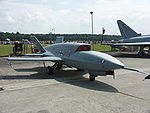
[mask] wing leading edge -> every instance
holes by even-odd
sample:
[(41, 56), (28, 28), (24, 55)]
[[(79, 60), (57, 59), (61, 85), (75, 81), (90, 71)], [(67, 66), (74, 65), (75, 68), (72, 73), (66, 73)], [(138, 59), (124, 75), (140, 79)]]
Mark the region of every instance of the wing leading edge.
[(41, 57), (45, 55), (43, 54), (39, 54), (35, 53), (37, 54), (20, 54), (23, 56), (41, 56)]
[(61, 58), (57, 57), (41, 57), (37, 58), (33, 57), (28, 58), (22, 57), (24, 58), (16, 57), (7, 57), (6, 59), (9, 61), (55, 61), (53, 62), (58, 61), (63, 61)]

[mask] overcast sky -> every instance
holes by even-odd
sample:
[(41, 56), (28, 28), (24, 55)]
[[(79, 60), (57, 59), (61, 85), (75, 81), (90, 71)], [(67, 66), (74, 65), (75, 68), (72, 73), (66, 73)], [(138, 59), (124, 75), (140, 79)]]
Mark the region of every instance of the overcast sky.
[(91, 18), (90, 11), (93, 11), (94, 19), (94, 34), (101, 34), (102, 30), (101, 30), (103, 26), (106, 30), (106, 34), (120, 34), (117, 25), (116, 21), (120, 19), (122, 20), (134, 29), (134, 30), (143, 34), (150, 34), (150, 0), (0, 0), (0, 32), (17, 32), (24, 33), (47, 33), (54, 32), (54, 28), (56, 33), (86, 33), (91, 34)]

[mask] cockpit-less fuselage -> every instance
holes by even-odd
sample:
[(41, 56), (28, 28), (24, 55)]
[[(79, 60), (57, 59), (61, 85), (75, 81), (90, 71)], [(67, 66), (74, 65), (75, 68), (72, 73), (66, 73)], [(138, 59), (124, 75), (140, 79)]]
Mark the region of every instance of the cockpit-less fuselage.
[[(139, 72), (143, 73), (143, 72), (137, 69), (129, 68), (124, 66), (124, 64), (117, 59), (116, 58), (104, 53), (90, 50), (90, 46), (89, 44), (81, 43), (59, 43), (48, 46), (44, 48), (45, 47), (42, 47), (38, 40), (34, 37), (34, 41), (40, 50), (42, 52), (39, 54), (25, 54), (28, 56), (42, 56), (40, 57), (32, 57), (28, 58), (24, 57), (25, 58), (19, 57), (21, 58), (15, 57), (11, 57), (7, 58), (7, 60), (12, 61), (51, 61), (56, 63), (52, 66), (53, 67), (48, 66), (49, 74), (52, 74), (53, 69), (58, 69), (58, 70), (63, 66), (61, 65), (65, 65), (69, 67), (74, 67), (80, 70), (87, 70), (89, 73), (89, 78), (91, 81), (95, 80), (95, 77), (100, 76), (113, 75), (114, 77), (114, 70), (117, 69), (125, 69)], [(150, 76), (147, 76), (146, 79), (150, 78)]]

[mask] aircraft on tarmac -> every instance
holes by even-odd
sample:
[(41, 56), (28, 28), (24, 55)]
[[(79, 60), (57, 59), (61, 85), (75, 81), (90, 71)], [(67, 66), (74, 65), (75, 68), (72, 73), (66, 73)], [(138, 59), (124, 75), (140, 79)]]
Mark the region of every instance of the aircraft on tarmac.
[(37, 54), (26, 54), (26, 56), (42, 56), (40, 57), (27, 57), (29, 58), (23, 57), (11, 57), (5, 58), (9, 61), (41, 61), (45, 62), (46, 61), (51, 61), (56, 63), (54, 65), (50, 67), (50, 66), (47, 67), (49, 74), (54, 74), (51, 72), (55, 69), (59, 69), (58, 70), (63, 66), (61, 65), (65, 65), (69, 67), (74, 67), (80, 70), (87, 70), (89, 73), (89, 79), (92, 81), (94, 81), (96, 76), (101, 75), (99, 76), (113, 75), (115, 78), (114, 71), (116, 69), (123, 69), (130, 70), (146, 74), (148, 74), (148, 76), (144, 78), (146, 79), (150, 79), (150, 75), (149, 74), (144, 72), (137, 69), (129, 68), (124, 66), (124, 64), (115, 58), (107, 54), (100, 52), (92, 51), (90, 50), (90, 46), (89, 44), (81, 43), (57, 43), (46, 47), (42, 47), (42, 46), (39, 42), (36, 37), (32, 37), (34, 41), (34, 42), (38, 47), (39, 48), (41, 53)]
[(144, 49), (147, 45), (149, 48), (149, 53), (150, 51), (150, 35), (141, 35), (141, 33), (139, 33), (139, 34), (132, 29), (122, 21), (121, 20), (117, 20), (117, 22), (121, 35), (124, 39), (120, 40), (119, 39), (119, 43), (112, 43), (106, 44), (108, 43), (104, 43), (102, 44), (113, 46), (140, 46), (140, 49), (138, 53), (140, 56), (143, 56), (145, 53)]

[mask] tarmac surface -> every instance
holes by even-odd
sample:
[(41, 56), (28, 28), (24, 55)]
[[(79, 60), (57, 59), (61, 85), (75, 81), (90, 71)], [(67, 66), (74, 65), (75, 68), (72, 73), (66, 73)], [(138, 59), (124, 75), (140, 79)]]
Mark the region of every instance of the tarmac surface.
[[(42, 62), (12, 62), (12, 66), (9, 65), (9, 62), (1, 58), (0, 59), (0, 113), (150, 113), (150, 80), (142, 81), (146, 75), (140, 74), (136, 72), (129, 71), (120, 69), (115, 71), (116, 79), (112, 79), (112, 76), (101, 76), (97, 77), (95, 81), (89, 81), (88, 77), (89, 75), (85, 72), (80, 72), (73, 68), (68, 68), (64, 67), (62, 71), (55, 71), (55, 75), (51, 76), (46, 73), (44, 68)], [(143, 58), (139, 58), (133, 54), (133, 56), (117, 55), (117, 59), (123, 62), (126, 66), (136, 68), (150, 73), (150, 58), (147, 57)], [(52, 63), (46, 62), (46, 65), (52, 65)]]

